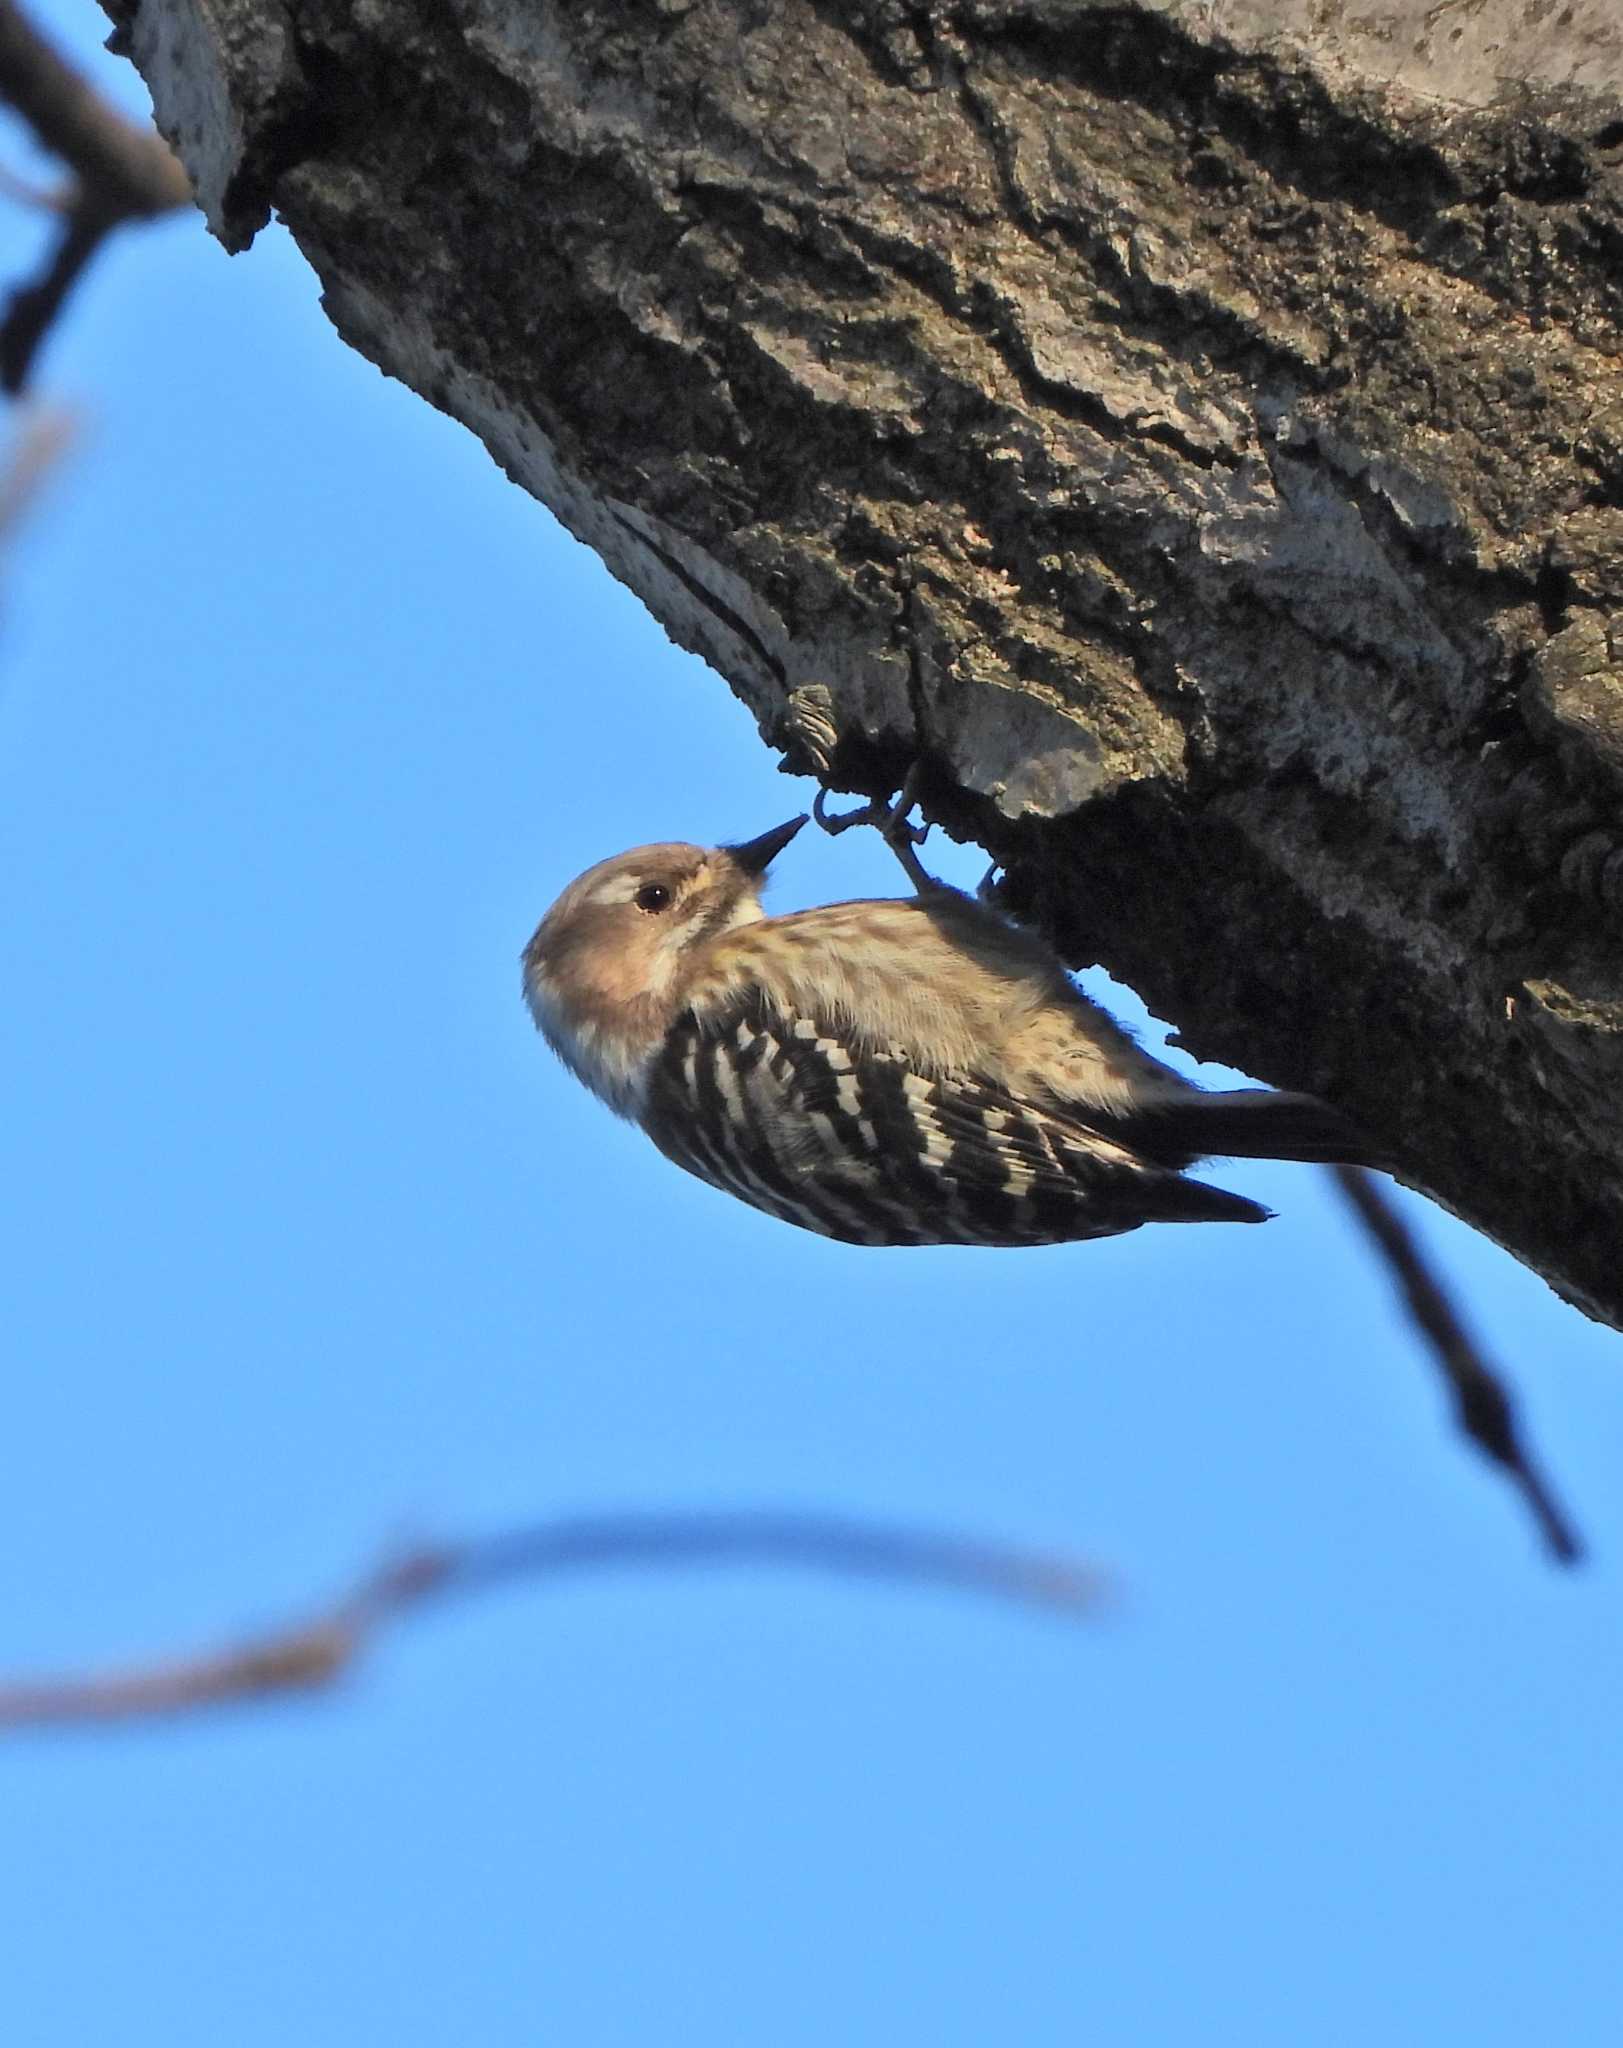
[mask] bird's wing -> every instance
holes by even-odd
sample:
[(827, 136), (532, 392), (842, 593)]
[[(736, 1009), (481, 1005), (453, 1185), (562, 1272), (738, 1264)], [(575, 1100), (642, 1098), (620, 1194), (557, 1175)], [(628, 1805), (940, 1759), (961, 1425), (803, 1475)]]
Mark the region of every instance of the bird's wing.
[(754, 986), (720, 1009), (678, 1019), (652, 1075), (642, 1122), (652, 1138), (675, 1162), (751, 1204), (832, 1237), (872, 1244), (958, 1243), (1024, 1245), (1115, 1234), (1149, 1220), (1260, 1220), (1267, 1212), (1242, 1198), (1188, 1180), (1064, 1114), (1019, 1099), (972, 1071), (919, 1072), (904, 1046), (865, 1046), (825, 1017), (792, 1014)]

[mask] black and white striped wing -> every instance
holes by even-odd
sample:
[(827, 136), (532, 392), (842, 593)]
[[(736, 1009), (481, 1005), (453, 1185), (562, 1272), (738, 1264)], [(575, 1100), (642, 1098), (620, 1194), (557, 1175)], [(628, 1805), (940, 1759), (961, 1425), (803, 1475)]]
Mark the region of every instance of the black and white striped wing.
[(785, 1016), (757, 992), (702, 1020), (690, 1012), (674, 1026), (652, 1075), (642, 1122), (655, 1143), (677, 1164), (751, 1205), (829, 1237), (870, 1245), (957, 1244), (1020, 1246), (1117, 1234), (1152, 1219), (1257, 1220), (1264, 1212), (1245, 1200), (1186, 1180), (1059, 1112), (1020, 1102), (974, 1074), (932, 1076), (914, 1071), (903, 1048), (856, 1050), (823, 1019)]

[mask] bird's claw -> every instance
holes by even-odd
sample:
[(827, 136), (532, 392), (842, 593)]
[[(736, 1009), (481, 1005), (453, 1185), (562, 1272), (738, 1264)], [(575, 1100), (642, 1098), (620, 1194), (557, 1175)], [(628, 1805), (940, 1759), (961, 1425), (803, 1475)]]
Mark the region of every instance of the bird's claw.
[(818, 825), (833, 837), (855, 826), (870, 825), (877, 829), (900, 861), (912, 882), (921, 890), (937, 886), (921, 865), (914, 850), (924, 843), (930, 829), (928, 822), (913, 823), (908, 819), (916, 801), (919, 766), (915, 762), (892, 805), (876, 799), (852, 811), (830, 815), (827, 809), (827, 789), (819, 789), (813, 801), (813, 816)]
[(929, 832), (928, 824), (909, 822), (899, 802), (893, 805), (874, 800), (848, 812), (832, 814), (827, 809), (828, 792), (820, 788), (813, 800), (813, 816), (818, 825), (831, 836), (836, 836), (855, 826), (874, 826), (890, 841), (903, 839), (915, 846), (923, 843)]

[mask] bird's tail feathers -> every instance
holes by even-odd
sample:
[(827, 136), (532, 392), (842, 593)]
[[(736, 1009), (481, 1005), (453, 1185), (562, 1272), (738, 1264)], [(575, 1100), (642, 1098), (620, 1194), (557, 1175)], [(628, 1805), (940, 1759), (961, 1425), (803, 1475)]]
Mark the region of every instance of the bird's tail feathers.
[(1196, 1158), (1219, 1156), (1347, 1164), (1378, 1167), (1386, 1163), (1368, 1138), (1342, 1113), (1315, 1097), (1281, 1091), (1254, 1089), (1182, 1095), (1134, 1109), (1123, 1134), (1133, 1149), (1163, 1165), (1183, 1165)]
[(1137, 1188), (1135, 1205), (1140, 1220), (1150, 1222), (1225, 1222), (1258, 1223), (1270, 1220), (1274, 1212), (1258, 1202), (1219, 1187), (1169, 1173)]

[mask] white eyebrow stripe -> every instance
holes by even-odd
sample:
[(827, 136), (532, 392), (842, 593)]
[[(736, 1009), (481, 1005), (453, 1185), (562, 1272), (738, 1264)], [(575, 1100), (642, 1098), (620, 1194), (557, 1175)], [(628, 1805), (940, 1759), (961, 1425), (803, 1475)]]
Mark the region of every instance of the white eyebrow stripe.
[(607, 879), (592, 891), (590, 899), (593, 903), (605, 904), (629, 902), (644, 884), (642, 876), (632, 875)]

